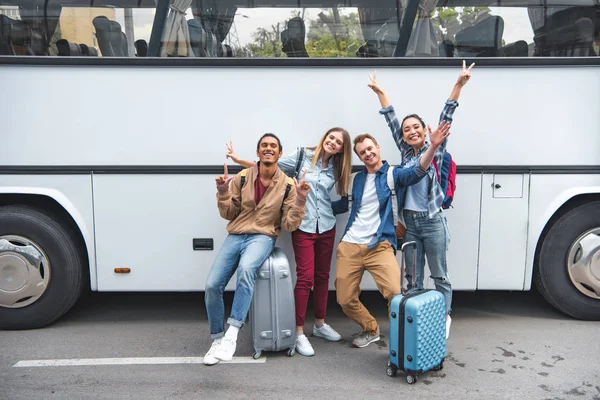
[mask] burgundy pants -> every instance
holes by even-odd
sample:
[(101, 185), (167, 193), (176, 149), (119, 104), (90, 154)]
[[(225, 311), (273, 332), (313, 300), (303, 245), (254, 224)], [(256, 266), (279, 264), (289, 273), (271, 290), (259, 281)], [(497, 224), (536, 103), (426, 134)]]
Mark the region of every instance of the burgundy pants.
[(292, 233), (292, 241), (295, 254), (297, 279), (296, 285), (294, 291), (296, 315), (296, 326), (303, 326), (305, 321), (307, 306), (311, 288), (313, 288), (314, 315), (316, 319), (325, 319), (326, 313), (330, 268), (336, 232), (334, 228), (326, 232), (313, 234), (304, 232), (298, 229)]

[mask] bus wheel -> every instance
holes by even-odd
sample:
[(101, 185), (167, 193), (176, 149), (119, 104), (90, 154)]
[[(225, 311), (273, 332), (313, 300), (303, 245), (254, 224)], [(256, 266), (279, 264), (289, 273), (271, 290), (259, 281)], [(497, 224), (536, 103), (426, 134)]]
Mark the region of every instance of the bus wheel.
[(77, 300), (82, 292), (85, 274), (82, 252), (76, 244), (76, 240), (66, 227), (42, 212), (30, 206), (0, 206), (0, 329), (29, 329), (42, 327), (56, 320), (69, 310)]
[(534, 277), (536, 285), (548, 302), (561, 311), (575, 318), (587, 320), (600, 320), (600, 201), (591, 201), (568, 211), (559, 218), (549, 229), (541, 247)]

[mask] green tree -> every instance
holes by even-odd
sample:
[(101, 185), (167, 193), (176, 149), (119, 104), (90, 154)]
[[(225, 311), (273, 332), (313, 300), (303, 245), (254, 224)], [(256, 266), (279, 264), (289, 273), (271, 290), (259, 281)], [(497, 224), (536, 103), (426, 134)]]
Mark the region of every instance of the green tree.
[(235, 48), (237, 58), (238, 57), (280, 57), (283, 55), (280, 37), (282, 27), (286, 25), (282, 21), (271, 26), (269, 29), (265, 28), (259, 28), (252, 34), (253, 42), (241, 48)]
[(449, 7), (445, 7), (443, 8), (436, 8), (432, 20), (439, 41), (446, 39), (450, 40), (454, 40), (456, 33), (472, 25), (488, 15), (491, 10), (489, 7), (463, 7), (460, 9)]
[[(363, 42), (358, 15), (356, 12), (341, 16), (337, 8), (322, 10), (317, 19), (306, 20), (307, 30), (305, 46), (310, 57), (356, 57), (356, 52)], [(285, 56), (282, 50), (281, 32), (286, 26), (286, 22), (280, 22), (268, 28), (259, 28), (252, 34), (253, 42), (236, 50), (236, 56), (241, 57), (280, 57)], [(300, 16), (298, 12), (292, 12), (292, 17)]]
[(251, 56), (256, 57), (281, 57), (283, 53), (282, 50), (282, 44), (280, 38), (281, 28), (285, 24), (281, 22), (271, 26), (270, 29), (263, 28), (259, 28), (252, 35), (255, 43), (250, 44), (246, 47)]
[(318, 15), (318, 19), (310, 20), (309, 31), (308, 29), (306, 48), (310, 57), (356, 57), (356, 52), (363, 42), (358, 13), (353, 13), (340, 15), (336, 7), (330, 10), (324, 10)]

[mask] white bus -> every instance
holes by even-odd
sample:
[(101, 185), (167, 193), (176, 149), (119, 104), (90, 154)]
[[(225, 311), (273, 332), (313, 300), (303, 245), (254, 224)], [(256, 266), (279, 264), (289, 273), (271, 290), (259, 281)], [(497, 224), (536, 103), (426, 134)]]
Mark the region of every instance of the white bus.
[[(252, 158), (260, 134), (273, 131), (280, 137), (286, 154), (301, 146), (314, 144), (330, 126), (343, 126), (353, 135), (369, 132), (380, 142), (384, 159), (396, 164), (401, 158), (368, 84), (368, 73), (374, 69), (400, 115), (417, 112), (434, 124), (464, 60), (478, 63), (457, 109), (448, 148), (458, 166), (457, 189), (453, 207), (446, 212), (452, 236), (448, 259), (454, 290), (529, 290), (534, 282), (550, 304), (574, 318), (600, 320), (600, 60), (597, 55), (600, 8), (596, 0), (405, 0), (307, 1), (299, 0), (0, 0), (0, 329), (37, 328), (53, 322), (69, 310), (83, 291), (203, 291), (212, 261), (224, 238), (226, 222), (217, 213), (214, 178), (224, 170), (226, 142), (232, 140), (239, 155)], [(294, 264), (289, 233), (277, 240)], [(338, 240), (348, 217), (343, 214), (338, 221)], [(376, 289), (367, 273), (362, 289)]]

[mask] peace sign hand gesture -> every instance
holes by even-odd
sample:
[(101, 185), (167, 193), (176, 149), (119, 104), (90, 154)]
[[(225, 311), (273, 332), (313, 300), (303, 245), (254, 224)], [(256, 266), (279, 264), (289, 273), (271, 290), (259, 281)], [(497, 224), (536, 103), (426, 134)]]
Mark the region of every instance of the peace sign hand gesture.
[(308, 194), (310, 190), (310, 185), (305, 181), (305, 177), (307, 170), (305, 170), (301, 178), (300, 182), (298, 182), (295, 177), (294, 180), (297, 196), (300, 200), (305, 201)]
[(224, 164), (224, 174), (216, 178), (216, 183), (218, 191), (221, 194), (225, 194), (228, 192), (229, 188), (229, 182), (235, 177), (233, 176), (229, 177), (228, 172), (227, 164)]
[(471, 77), (471, 70), (475, 65), (475, 63), (472, 63), (467, 69), (465, 60), (463, 60), (462, 70), (459, 76), (456, 84), (462, 87), (468, 82)]
[(370, 83), (368, 85), (374, 92), (378, 94), (383, 93), (382, 89), (380, 87), (377, 82), (376, 77), (376, 71), (375, 71), (371, 74), (369, 74)]
[(226, 143), (227, 152), (226, 153), (226, 158), (231, 158), (234, 162), (238, 163), (239, 158), (233, 147), (232, 141), (228, 142), (230, 143)]

